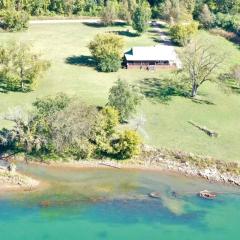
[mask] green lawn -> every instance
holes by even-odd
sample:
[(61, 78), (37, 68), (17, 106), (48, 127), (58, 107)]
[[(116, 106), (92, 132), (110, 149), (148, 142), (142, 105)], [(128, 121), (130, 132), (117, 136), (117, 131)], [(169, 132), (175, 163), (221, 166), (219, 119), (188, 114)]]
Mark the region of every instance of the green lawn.
[[(146, 78), (157, 78), (167, 72), (161, 71), (153, 73), (141, 70), (121, 70), (116, 73), (98, 73), (94, 68), (87, 66), (83, 66), (89, 53), (87, 46), (96, 33), (107, 31), (124, 31), (129, 27), (120, 27), (103, 28), (81, 24), (53, 24), (33, 25), (27, 32), (21, 33), (0, 33), (0, 42), (6, 42), (7, 40), (14, 39), (18, 41), (30, 42), (36, 50), (41, 52), (45, 58), (50, 60), (52, 63), (51, 69), (41, 80), (35, 91), (28, 93), (0, 93), (0, 99), (1, 105), (0, 112), (4, 113), (9, 108), (19, 105), (30, 106), (31, 102), (37, 97), (56, 93), (61, 91), (70, 94), (75, 94), (88, 103), (99, 104), (105, 104), (107, 100), (108, 90), (118, 78), (122, 78), (132, 82), (138, 82)], [(137, 114), (144, 115), (147, 121), (142, 132), (144, 136), (145, 142), (157, 146), (163, 146), (171, 148), (175, 148), (211, 156), (229, 161), (240, 159), (239, 147), (240, 143), (240, 96), (236, 94), (224, 94), (218, 87), (213, 84), (206, 84), (200, 91), (201, 98), (213, 104), (199, 103), (194, 103), (189, 99), (178, 97), (173, 98), (165, 104), (160, 103), (154, 99), (145, 99)], [(222, 38), (210, 35), (202, 31), (198, 36), (207, 42), (211, 42), (216, 50), (224, 52), (226, 57), (221, 71), (226, 71), (230, 66), (239, 62), (240, 58), (240, 51), (233, 44)], [(157, 43), (153, 41), (157, 36), (153, 33), (148, 33), (141, 37), (125, 36), (126, 44), (126, 50), (135, 45), (152, 45)], [(189, 124), (189, 119), (218, 132), (221, 135), (217, 138), (211, 138)], [(68, 57), (74, 64), (65, 63)], [(83, 55), (79, 64), (79, 56)]]

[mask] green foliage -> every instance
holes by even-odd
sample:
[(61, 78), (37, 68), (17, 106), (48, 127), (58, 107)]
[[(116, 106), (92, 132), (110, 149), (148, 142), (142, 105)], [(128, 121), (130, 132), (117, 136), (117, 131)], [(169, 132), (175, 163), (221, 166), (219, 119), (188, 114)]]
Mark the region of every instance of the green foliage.
[[(57, 14), (60, 15), (64, 15), (68, 16), (73, 14), (77, 15), (92, 16), (102, 16), (106, 24), (111, 24), (112, 20), (116, 17), (131, 23), (136, 7), (142, 5), (143, 0), (106, 0), (108, 1), (100, 0), (29, 0), (27, 1), (5, 0), (0, 2), (0, 11), (3, 10), (15, 9), (18, 11), (23, 10), (34, 16), (46, 15), (53, 16)], [(215, 14), (220, 13), (232, 15), (238, 15), (240, 12), (240, 0), (187, 0), (145, 0), (151, 8), (153, 18), (163, 18), (172, 23), (176, 23), (180, 21), (192, 20), (192, 14), (195, 19), (199, 19), (204, 4), (208, 4), (210, 11)]]
[(67, 107), (71, 100), (66, 94), (62, 93), (59, 93), (55, 96), (49, 96), (41, 98), (37, 98), (36, 101), (33, 102), (33, 106), (36, 107), (38, 114), (44, 116), (50, 116), (55, 113)]
[(136, 0), (123, 0), (119, 2), (119, 6), (118, 17), (123, 20), (124, 20), (129, 24), (133, 23), (132, 22), (132, 20), (133, 14), (135, 10), (137, 5)]
[(238, 34), (240, 34), (240, 17), (238, 16), (226, 14), (219, 13), (215, 15), (217, 16), (216, 17), (215, 24), (217, 27), (220, 27), (228, 31), (230, 31), (234, 32)]
[(101, 110), (101, 113), (103, 117), (103, 122), (102, 129), (104, 129), (107, 134), (107, 136), (110, 136), (114, 134), (115, 130), (115, 129), (119, 124), (119, 112), (115, 109), (113, 107), (107, 106)]
[(236, 66), (232, 67), (231, 71), (231, 75), (233, 79), (234, 79), (238, 87), (240, 87), (240, 64), (237, 64), (239, 65), (234, 65)]
[(114, 21), (117, 17), (117, 2), (113, 1), (107, 1), (107, 3), (105, 7), (104, 7), (102, 11), (101, 18), (102, 23), (106, 26), (112, 25), (114, 22)]
[(112, 142), (112, 146), (114, 150), (114, 152), (118, 159), (122, 159), (122, 160), (131, 158), (140, 153), (140, 149), (141, 139), (139, 135), (136, 131), (128, 130), (124, 130), (121, 134), (120, 132), (118, 139), (117, 139)]
[(197, 33), (198, 29), (198, 23), (196, 22), (190, 22), (192, 23), (187, 23), (177, 24), (173, 25), (170, 29), (170, 34), (173, 41), (181, 46), (184, 46), (190, 42), (192, 36)]
[(144, 32), (148, 29), (149, 23), (151, 16), (151, 9), (149, 3), (145, 1), (142, 1), (136, 8), (136, 9), (133, 15), (132, 24), (133, 29), (134, 29), (140, 34)]
[(216, 1), (216, 6), (217, 4), (216, 11), (217, 11), (228, 14), (235, 14), (240, 13), (240, 1), (238, 0), (233, 0), (235, 1), (229, 0), (218, 0), (220, 1)]
[(163, 18), (169, 22), (174, 23), (172, 22), (177, 22), (179, 20), (181, 11), (180, 10), (180, 4), (179, 0), (165, 0), (161, 5), (160, 11), (161, 11), (162, 18)]
[[(116, 131), (119, 125), (119, 114), (117, 110), (109, 106), (101, 109), (94, 106), (87, 105), (74, 98), (70, 98), (64, 94), (60, 93), (55, 96), (50, 96), (38, 99), (32, 104), (36, 109), (29, 113), (25, 112), (20, 109), (17, 109), (6, 115), (4, 119), (14, 122), (14, 126), (11, 130), (4, 129), (0, 131), (0, 150), (5, 151), (8, 149), (22, 151), (27, 154), (43, 157), (50, 156), (65, 158), (73, 158), (77, 160), (82, 159), (88, 159), (92, 157), (102, 157), (106, 156), (119, 157), (123, 158), (137, 154), (138, 142), (136, 135), (130, 132), (117, 134)], [(120, 144), (113, 147), (112, 143), (117, 141)]]
[(8, 31), (14, 32), (15, 31), (20, 31), (28, 28), (28, 26), (29, 16), (27, 12), (23, 11), (7, 10), (9, 11), (6, 11), (3, 17), (3, 28), (7, 30)]
[(104, 34), (97, 34), (93, 41), (90, 42), (89, 47), (90, 50), (94, 58), (97, 63), (97, 67), (99, 71), (108, 72), (116, 72), (121, 66), (121, 58), (122, 60), (124, 42), (122, 37), (116, 35), (111, 33), (108, 33)]
[(5, 91), (11, 90), (12, 91), (23, 91), (21, 92), (32, 90), (32, 89), (36, 83), (36, 81), (41, 74), (49, 68), (50, 64), (48, 61), (42, 60), (38, 54), (32, 53), (31, 47), (28, 44), (11, 42), (6, 45), (0, 47), (0, 87)]
[(123, 122), (129, 119), (129, 118), (132, 114), (136, 112), (136, 107), (141, 103), (142, 97), (139, 90), (135, 87), (130, 85), (125, 81), (119, 79), (113, 87), (111, 88), (109, 93), (108, 104), (118, 110), (120, 115), (120, 121)]
[(204, 4), (201, 12), (199, 18), (199, 20), (201, 24), (204, 28), (208, 29), (212, 27), (214, 23), (214, 17), (209, 8), (207, 4)]
[(96, 144), (96, 154), (100, 156), (106, 154), (112, 154), (113, 150), (110, 144), (112, 138), (114, 138), (115, 133), (116, 129), (119, 124), (119, 115), (118, 111), (111, 107), (107, 106), (108, 107), (103, 108), (100, 112), (98, 120), (98, 124), (95, 126), (94, 135), (91, 140)]
[(93, 106), (89, 106), (85, 104), (75, 100), (73, 100), (69, 105), (62, 110), (53, 115), (50, 125), (52, 138), (51, 140), (55, 149), (56, 153), (60, 153), (67, 156), (72, 154), (75, 158), (85, 155), (89, 155), (93, 151), (93, 147), (90, 140), (93, 136), (93, 132), (98, 120), (98, 114), (97, 109)]
[(102, 58), (101, 59), (97, 65), (97, 69), (102, 72), (117, 72), (121, 67), (121, 59), (119, 58), (115, 55), (110, 55), (106, 56)]

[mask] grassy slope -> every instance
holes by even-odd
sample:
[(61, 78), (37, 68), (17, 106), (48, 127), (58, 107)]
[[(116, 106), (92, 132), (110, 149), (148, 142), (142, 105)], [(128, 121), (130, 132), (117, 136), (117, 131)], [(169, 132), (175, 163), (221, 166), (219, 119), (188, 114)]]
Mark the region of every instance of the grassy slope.
[[(215, 105), (199, 104), (195, 103), (188, 99), (175, 97), (166, 104), (149, 101), (147, 98), (139, 110), (139, 113), (145, 115), (147, 121), (145, 127), (145, 141), (153, 145), (171, 147), (202, 154), (209, 155), (222, 159), (229, 160), (240, 160), (240, 154), (238, 150), (240, 141), (240, 127), (239, 123), (240, 115), (240, 96), (234, 94), (224, 95), (214, 84), (207, 84), (201, 90), (200, 94), (203, 99), (213, 102)], [(5, 112), (10, 107), (18, 105), (29, 105), (36, 97), (55, 93), (61, 91), (71, 94), (75, 94), (80, 97), (85, 101), (96, 104), (106, 104), (108, 91), (116, 79), (120, 77), (133, 82), (137, 82), (145, 78), (153, 78), (166, 73), (162, 72), (151, 73), (146, 71), (134, 70), (129, 71), (125, 70), (121, 70), (117, 73), (106, 74), (96, 72), (93, 68), (84, 66), (65, 64), (66, 58), (73, 56), (86, 55), (90, 55), (86, 46), (96, 33), (111, 30), (123, 30), (123, 27), (101, 28), (97, 28), (80, 24), (72, 24), (52, 25), (36, 25), (31, 27), (30, 30), (24, 33), (0, 33), (0, 42), (5, 42), (6, 40), (13, 39), (29, 42), (48, 59), (52, 61), (52, 66), (49, 72), (40, 82), (35, 91), (26, 94), (16, 93), (0, 94), (1, 112)], [(226, 52), (226, 59), (223, 71), (239, 61), (240, 57), (240, 52), (234, 45), (220, 37), (215, 37), (203, 32), (199, 36), (208, 42), (212, 42), (218, 51)], [(153, 40), (155, 34), (149, 33), (141, 37), (125, 37), (126, 41), (126, 49), (135, 45), (151, 45), (155, 44)], [(220, 135), (218, 139), (213, 139), (193, 127), (186, 122), (192, 120), (202, 125), (206, 125), (210, 129), (218, 131)]]

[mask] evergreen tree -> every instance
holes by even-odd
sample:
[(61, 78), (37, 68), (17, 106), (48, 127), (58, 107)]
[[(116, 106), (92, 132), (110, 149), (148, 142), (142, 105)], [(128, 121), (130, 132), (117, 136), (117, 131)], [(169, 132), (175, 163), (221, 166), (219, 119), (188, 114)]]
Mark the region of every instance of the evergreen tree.
[(151, 9), (149, 3), (144, 1), (145, 2), (140, 3), (137, 7), (133, 15), (133, 21), (132, 25), (133, 29), (137, 31), (140, 34), (144, 32), (148, 29), (149, 23), (151, 16)]
[(201, 12), (199, 17), (200, 23), (201, 23), (203, 27), (208, 29), (211, 28), (214, 22), (214, 18), (213, 15), (210, 10), (207, 4), (204, 4)]

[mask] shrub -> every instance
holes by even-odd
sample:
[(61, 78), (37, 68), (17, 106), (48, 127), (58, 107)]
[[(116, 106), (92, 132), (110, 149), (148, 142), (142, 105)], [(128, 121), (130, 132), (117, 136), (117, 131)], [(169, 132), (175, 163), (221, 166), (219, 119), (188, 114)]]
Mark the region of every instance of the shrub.
[(97, 69), (102, 72), (117, 72), (121, 67), (121, 61), (117, 56), (113, 55), (108, 55), (110, 56), (106, 56), (100, 59), (99, 58), (99, 62), (97, 66)]
[(225, 30), (234, 32), (238, 34), (240, 34), (240, 18), (237, 16), (227, 14), (217, 13), (216, 16), (215, 25), (218, 27), (225, 29)]
[(82, 140), (84, 141), (78, 141), (73, 145), (69, 146), (69, 148), (66, 153), (67, 155), (74, 156), (76, 160), (81, 160), (85, 159), (85, 160), (90, 158), (92, 157), (95, 150), (95, 146), (88, 141), (86, 140)]
[(11, 10), (12, 11), (8, 10), (10, 11), (6, 11), (3, 17), (3, 28), (7, 30), (8, 31), (12, 31), (10, 32), (16, 31), (20, 31), (28, 28), (28, 26), (29, 16), (27, 12), (23, 11), (19, 11)]
[(139, 154), (140, 152), (140, 147), (141, 139), (139, 135), (136, 131), (130, 130), (125, 130), (124, 132), (120, 133), (119, 138), (116, 140), (112, 142), (112, 146), (116, 155), (118, 159), (128, 159), (133, 157)]
[(198, 26), (199, 26), (197, 22), (190, 22), (192, 23), (184, 24), (177, 24), (173, 25), (170, 29), (170, 34), (173, 41), (181, 46), (185, 46), (186, 45), (190, 42), (191, 38), (198, 30)]
[(64, 93), (57, 93), (56, 96), (48, 96), (41, 98), (37, 98), (36, 101), (33, 102), (33, 106), (36, 107), (37, 111), (38, 114), (44, 116), (49, 116), (56, 113), (57, 112), (62, 110), (68, 106), (71, 100), (71, 98), (67, 95)]

